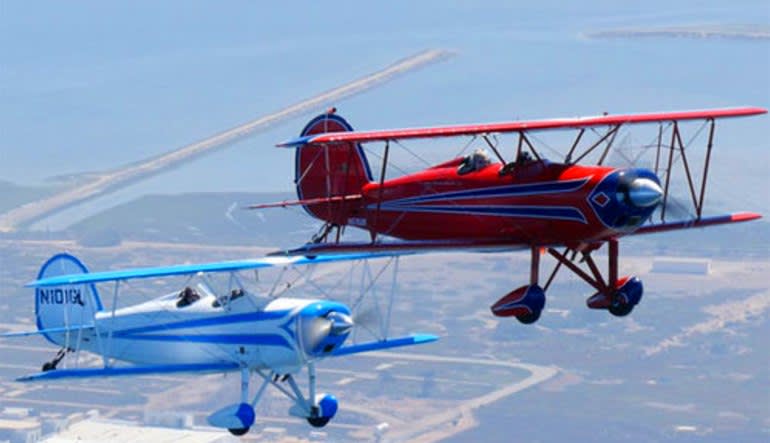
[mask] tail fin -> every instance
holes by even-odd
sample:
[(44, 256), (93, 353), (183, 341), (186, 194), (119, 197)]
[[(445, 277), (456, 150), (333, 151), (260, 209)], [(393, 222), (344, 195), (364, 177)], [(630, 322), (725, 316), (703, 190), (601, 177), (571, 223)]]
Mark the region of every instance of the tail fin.
[[(304, 209), (312, 216), (333, 223), (342, 225), (346, 224), (356, 206), (360, 204), (360, 200), (352, 201), (345, 199), (327, 200), (332, 197), (347, 196), (360, 194), (363, 186), (372, 180), (372, 173), (360, 143), (345, 142), (322, 145), (308, 144), (297, 149), (295, 160), (296, 167), (295, 182), (299, 200), (321, 199), (323, 202), (303, 205)], [(311, 120), (302, 131), (301, 136), (333, 132), (346, 132), (354, 130), (344, 118), (334, 113), (337, 111), (333, 108), (328, 112), (320, 115)]]
[[(69, 347), (72, 332), (67, 330), (93, 324), (95, 313), (103, 309), (97, 290), (93, 284), (79, 284), (51, 287), (43, 287), (35, 288), (35, 311), (38, 330), (64, 329), (60, 331), (42, 333), (49, 341), (57, 345)], [(62, 253), (51, 257), (41, 268), (38, 275), (38, 279), (62, 275), (88, 273), (87, 269), (82, 262), (70, 254)]]

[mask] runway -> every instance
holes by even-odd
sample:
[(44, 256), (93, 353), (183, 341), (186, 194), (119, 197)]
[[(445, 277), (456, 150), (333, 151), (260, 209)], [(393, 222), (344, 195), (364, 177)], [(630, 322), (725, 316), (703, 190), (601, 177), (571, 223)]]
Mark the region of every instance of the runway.
[(447, 59), (453, 53), (440, 49), (432, 49), (423, 51), (398, 61), (385, 68), (284, 108), (278, 111), (255, 119), (199, 141), (182, 147), (162, 155), (139, 161), (118, 169), (98, 174), (91, 180), (40, 200), (24, 204), (0, 215), (0, 232), (12, 232), (61, 210), (145, 179), (198, 157), (222, 148), (281, 122), (378, 86), (396, 77), (433, 63)]

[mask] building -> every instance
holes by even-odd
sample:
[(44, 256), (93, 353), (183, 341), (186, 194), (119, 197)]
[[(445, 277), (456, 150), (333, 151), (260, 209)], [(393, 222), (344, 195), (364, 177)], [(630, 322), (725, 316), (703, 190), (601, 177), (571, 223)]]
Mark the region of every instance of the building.
[(93, 418), (88, 418), (69, 425), (67, 429), (53, 435), (48, 436), (39, 443), (93, 443), (100, 442), (123, 443), (143, 441), (158, 443), (170, 442), (179, 443), (225, 443), (238, 442), (237, 438), (222, 430), (210, 428), (195, 428), (179, 429), (139, 425), (131, 422)]

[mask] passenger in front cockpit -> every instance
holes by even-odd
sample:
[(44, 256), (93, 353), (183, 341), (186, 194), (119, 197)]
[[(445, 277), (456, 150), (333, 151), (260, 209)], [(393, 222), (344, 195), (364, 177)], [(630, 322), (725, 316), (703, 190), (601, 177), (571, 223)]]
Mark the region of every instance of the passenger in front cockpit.
[(479, 170), (491, 164), (490, 158), (487, 152), (483, 149), (479, 148), (472, 153), (466, 156), (458, 167), (457, 171), (459, 175), (463, 175), (475, 171)]
[(200, 299), (200, 295), (193, 288), (189, 287), (185, 287), (179, 294), (178, 299), (176, 306), (180, 308), (186, 307)]
[(236, 288), (231, 291), (230, 300), (231, 301), (243, 296), (245, 294), (244, 290), (240, 288)]

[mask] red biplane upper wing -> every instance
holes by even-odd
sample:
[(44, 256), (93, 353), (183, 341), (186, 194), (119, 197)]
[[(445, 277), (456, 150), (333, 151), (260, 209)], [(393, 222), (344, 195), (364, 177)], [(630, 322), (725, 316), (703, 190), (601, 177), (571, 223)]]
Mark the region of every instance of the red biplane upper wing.
[(366, 142), (420, 138), (464, 136), (468, 135), (556, 129), (569, 129), (599, 126), (674, 121), (699, 120), (752, 116), (767, 113), (766, 109), (755, 107), (738, 107), (714, 109), (618, 115), (605, 115), (589, 117), (566, 118), (496, 123), (445, 126), (386, 130), (335, 132), (300, 137), (278, 144), (279, 147), (298, 147), (310, 144), (318, 144), (340, 142)]

